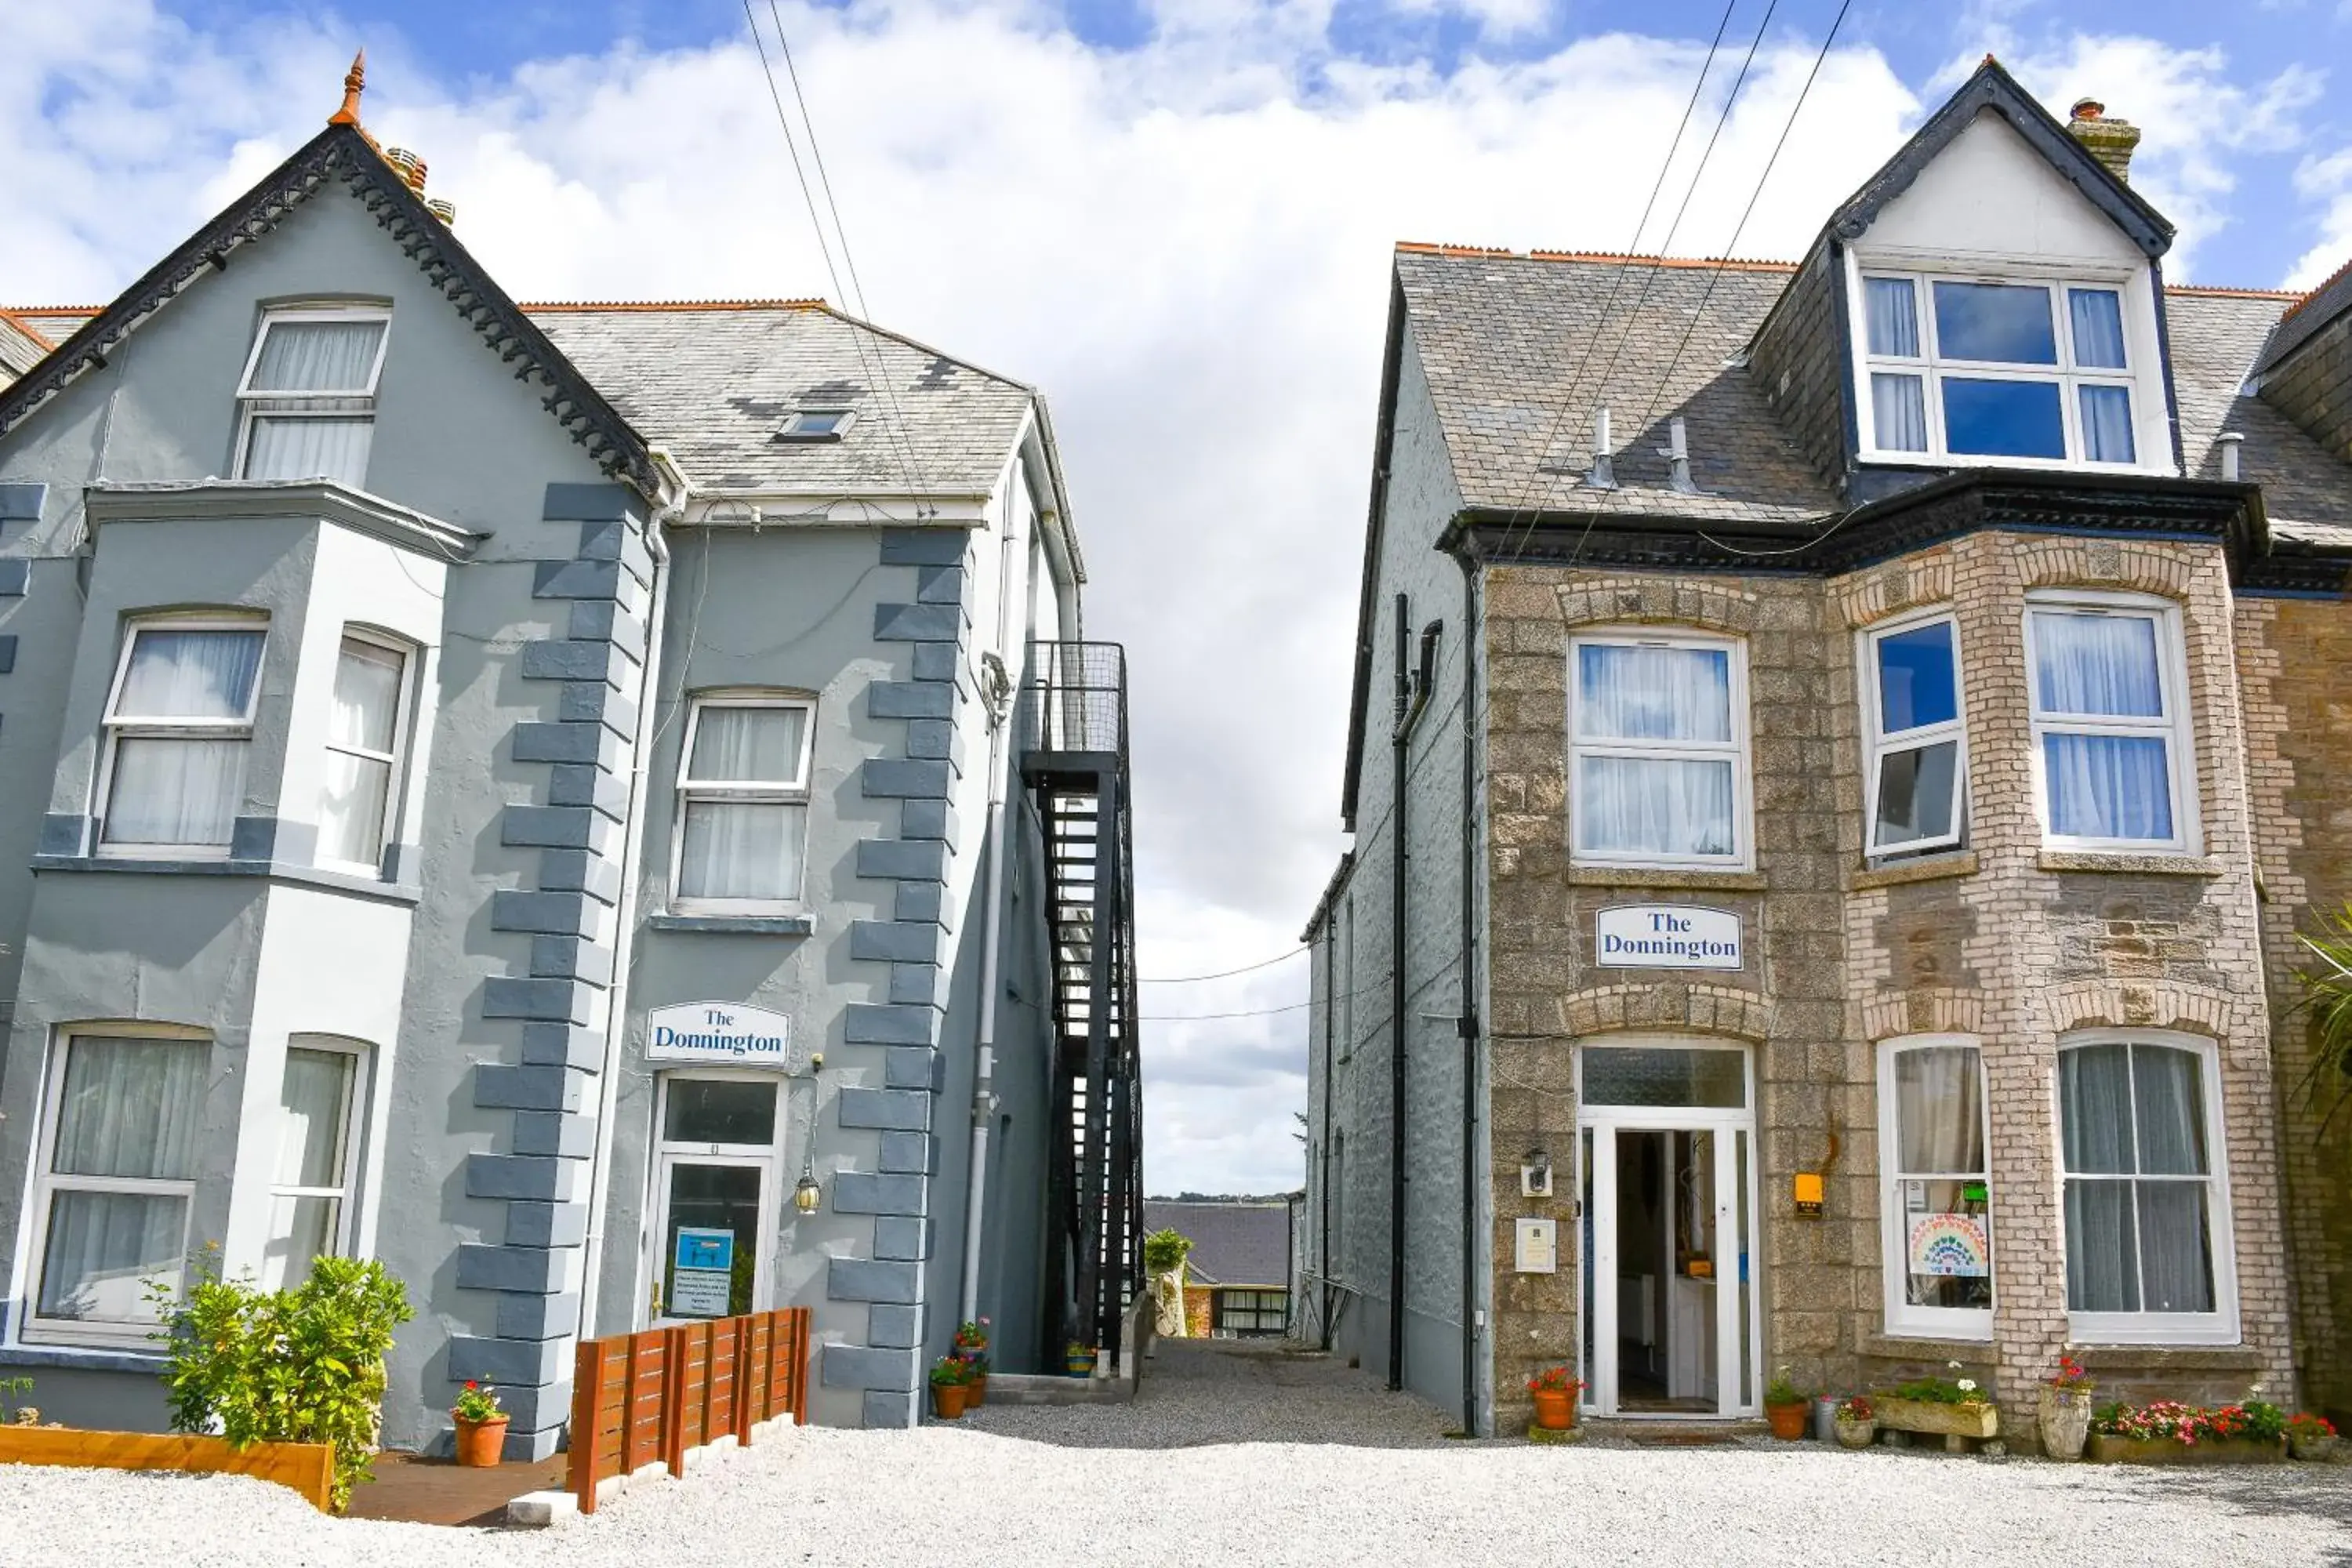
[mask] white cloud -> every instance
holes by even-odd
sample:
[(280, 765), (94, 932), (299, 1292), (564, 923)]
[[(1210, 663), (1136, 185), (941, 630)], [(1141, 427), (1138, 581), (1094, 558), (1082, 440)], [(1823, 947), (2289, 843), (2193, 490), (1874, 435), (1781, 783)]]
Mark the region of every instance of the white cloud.
[[(1332, 52), (1328, 0), (1160, 0), (1149, 42), (1123, 51), (1088, 48), (1039, 0), (883, 0), (878, 5), (783, 10), (872, 307), (884, 322), (1045, 387), (1053, 401), (1091, 568), (1088, 627), (1132, 656), (1144, 972), (1190, 975), (1244, 963), (1290, 946), (1340, 847), (1337, 796), (1391, 244), (1402, 237), (1570, 249), (1624, 249), (1704, 51), (1701, 42), (1608, 34), (1528, 60), (1372, 66)], [(750, 45), (551, 57), (499, 78), (435, 80), (391, 37), (371, 37), (370, 128), (431, 161), (431, 192), (457, 202), (463, 238), (520, 298), (831, 294)], [(106, 298), (312, 131), (334, 106), (350, 45), (322, 24), (260, 15), (213, 37), (194, 37), (142, 0), (82, 0), (12, 21), (0, 62), (0, 167), (10, 171), (11, 240), (0, 256), (0, 300)], [(1306, 1013), (1148, 1026), (1150, 1186), (1274, 1190), (1300, 1180), (1289, 1112), (1305, 1102)], [(1830, 58), (1740, 251), (1790, 256), (1917, 121), (1922, 106), (1872, 48)], [(2175, 126), (2244, 147), (2266, 110), (2245, 96), (2200, 108), (2197, 94), (2224, 89), (2218, 58), (2105, 44), (2063, 53), (2027, 79), (2055, 92), (2083, 83), (2151, 129), (2144, 176), (2179, 217), (2215, 221), (2228, 192), (2214, 154), (2168, 152)], [(1768, 44), (1673, 247), (1705, 254), (1726, 244), (1818, 47), (1793, 35)], [(1263, 1009), (1304, 999), (1305, 963), (1203, 985), (1147, 987), (1148, 1017)], [(1453, 0), (1503, 32), (1535, 13), (1529, 0)], [(1696, 161), (1685, 153), (1661, 210), (1671, 214)]]
[(2352, 146), (2347, 146), (2326, 157), (2308, 159), (2296, 170), (2295, 184), (2299, 195), (2316, 211), (2320, 238), (2294, 262), (2283, 286), (2304, 289), (2313, 289), (2352, 260)]

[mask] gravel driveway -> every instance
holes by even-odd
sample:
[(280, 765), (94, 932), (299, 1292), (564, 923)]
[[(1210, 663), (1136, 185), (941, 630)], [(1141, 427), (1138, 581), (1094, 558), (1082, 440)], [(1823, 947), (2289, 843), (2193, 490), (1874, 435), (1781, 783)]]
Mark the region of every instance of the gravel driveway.
[(1446, 1441), (1443, 1413), (1318, 1358), (1166, 1344), (1130, 1406), (986, 1409), (973, 1422), (902, 1434), (805, 1429), (614, 1500), (596, 1516), (551, 1531), (499, 1533), (320, 1518), (288, 1490), (242, 1478), (175, 1478), (0, 1466), (0, 1565), (28, 1564), (565, 1564), (702, 1568), (738, 1563), (1238, 1563), (1328, 1568), (1375, 1558), (1392, 1563), (1757, 1563), (1950, 1564), (2352, 1564), (2352, 1467), (2138, 1470), (1875, 1450), (1854, 1455), (1810, 1445), (1690, 1449)]

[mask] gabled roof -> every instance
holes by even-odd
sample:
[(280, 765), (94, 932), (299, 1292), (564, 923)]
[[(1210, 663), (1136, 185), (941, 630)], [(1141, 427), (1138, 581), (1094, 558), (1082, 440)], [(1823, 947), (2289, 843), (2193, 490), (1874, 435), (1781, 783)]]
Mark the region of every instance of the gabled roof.
[(0, 310), (0, 376), (12, 380), (30, 370), (54, 345), (49, 340), (26, 327), (21, 321), (4, 310)]
[(2270, 370), (2336, 319), (2352, 310), (2352, 261), (2348, 263), (2290, 306), (2257, 366), (2258, 373)]
[(1283, 1203), (1217, 1202), (1146, 1200), (1144, 1220), (1147, 1232), (1171, 1227), (1195, 1243), (1186, 1260), (1191, 1279), (1207, 1285), (1286, 1288), (1290, 1271), (1291, 1228), (1288, 1205)]
[(1877, 172), (1832, 213), (1827, 226), (1843, 239), (1857, 239), (1888, 204), (1907, 190), (1921, 173), (1979, 113), (1988, 110), (2000, 114), (2036, 152), (2105, 215), (2151, 258), (2167, 253), (2176, 232), (2168, 220), (2105, 166), (1988, 54), (1980, 67)]
[(514, 302), (375, 149), (354, 122), (333, 122), (131, 285), (121, 296), (74, 330), (32, 372), (0, 392), (0, 436), (89, 369), (105, 363), (108, 353), (209, 268), (226, 268), (236, 250), (266, 237), (294, 208), (331, 185), (347, 188), (497, 353), (540, 386), (546, 409), (605, 470), (652, 498), (662, 489), (645, 441)]

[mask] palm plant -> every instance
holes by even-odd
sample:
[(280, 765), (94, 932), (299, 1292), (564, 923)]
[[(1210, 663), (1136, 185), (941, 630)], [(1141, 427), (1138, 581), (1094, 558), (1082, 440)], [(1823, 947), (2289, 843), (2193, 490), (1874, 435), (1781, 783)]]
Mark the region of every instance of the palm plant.
[(2341, 910), (2318, 916), (2319, 934), (2297, 933), (2313, 960), (2295, 973), (2303, 994), (2292, 1011), (2310, 1014), (2314, 1055), (2299, 1086), (2312, 1107), (2322, 1111), (2318, 1136), (2325, 1137), (2335, 1117), (2352, 1098), (2352, 905)]

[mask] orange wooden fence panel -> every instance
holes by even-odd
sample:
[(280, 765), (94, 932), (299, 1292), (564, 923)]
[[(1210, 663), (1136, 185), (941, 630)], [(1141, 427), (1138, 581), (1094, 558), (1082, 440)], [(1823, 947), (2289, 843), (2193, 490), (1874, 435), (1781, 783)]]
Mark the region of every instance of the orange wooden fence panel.
[(286, 1486), (300, 1493), (322, 1512), (330, 1511), (334, 1449), (327, 1444), (260, 1442), (240, 1449), (215, 1436), (0, 1426), (0, 1463), (125, 1469), (246, 1474)]
[(576, 1354), (568, 1485), (583, 1512), (593, 1512), (598, 1482), (657, 1461), (682, 1477), (688, 1452), (727, 1434), (748, 1445), (755, 1425), (788, 1413), (805, 1424), (812, 1331), (810, 1310), (795, 1308), (656, 1329), (580, 1344)]

